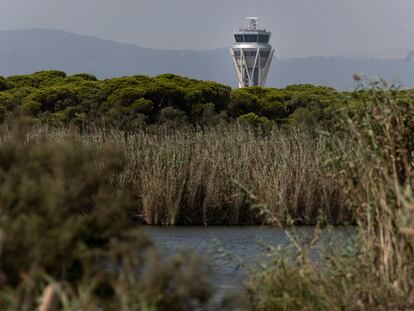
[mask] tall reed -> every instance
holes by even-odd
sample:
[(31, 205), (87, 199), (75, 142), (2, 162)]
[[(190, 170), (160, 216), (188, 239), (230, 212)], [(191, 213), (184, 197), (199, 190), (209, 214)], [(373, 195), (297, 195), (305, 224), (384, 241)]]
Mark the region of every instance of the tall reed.
[(253, 274), (246, 286), (247, 292), (247, 310), (414, 310), (414, 110), (414, 98), (408, 93), (401, 93), (376, 84), (365, 91), (360, 99), (360, 109), (352, 116), (347, 116), (340, 121), (341, 138), (335, 138), (332, 142), (335, 147), (329, 155), (327, 165), (332, 164), (332, 171), (342, 186), (347, 204), (356, 211), (359, 232), (358, 243), (354, 249), (346, 250), (341, 254), (328, 254), (318, 266), (310, 262), (305, 249), (300, 251), (301, 255), (294, 261), (277, 256), (275, 261), (260, 272)]
[[(124, 187), (130, 190), (135, 199), (136, 213), (145, 223), (166, 225), (187, 224), (260, 224), (268, 221), (253, 208), (256, 203), (266, 204), (275, 218), (282, 223), (314, 224), (322, 214), (328, 222), (336, 224), (352, 221), (352, 212), (345, 206), (340, 185), (324, 164), (324, 156), (331, 147), (327, 139), (299, 128), (262, 130), (235, 124), (201, 130), (186, 128), (171, 131), (163, 126), (131, 134), (115, 130), (109, 131), (97, 131), (77, 137), (82, 141), (94, 145), (110, 142), (124, 151), (127, 157), (127, 168), (120, 178)], [(255, 195), (255, 200), (251, 200), (251, 196), (246, 194), (246, 189)], [(60, 131), (50, 134), (58, 139)]]
[(395, 90), (373, 86), (368, 91), (368, 97), (362, 99), (362, 108), (360, 114), (349, 120), (347, 126), (349, 135), (354, 138), (354, 150), (351, 154), (346, 151), (340, 142), (343, 178), (348, 194), (358, 211), (360, 227), (363, 232), (365, 252), (369, 261), (378, 270), (378, 274), (383, 283), (391, 285), (402, 294), (414, 296), (414, 195), (414, 99), (409, 94), (402, 96)]

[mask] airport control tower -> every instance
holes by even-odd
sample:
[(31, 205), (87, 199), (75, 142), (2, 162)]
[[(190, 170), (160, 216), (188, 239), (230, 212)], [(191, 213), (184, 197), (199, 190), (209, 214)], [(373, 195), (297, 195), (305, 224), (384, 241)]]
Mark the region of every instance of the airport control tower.
[(241, 29), (234, 34), (236, 42), (230, 51), (235, 67), (239, 85), (240, 88), (251, 86), (264, 86), (272, 61), (274, 53), (274, 50), (269, 43), (272, 32), (268, 32), (264, 29), (257, 29), (257, 17), (247, 17), (249, 24), (247, 28)]

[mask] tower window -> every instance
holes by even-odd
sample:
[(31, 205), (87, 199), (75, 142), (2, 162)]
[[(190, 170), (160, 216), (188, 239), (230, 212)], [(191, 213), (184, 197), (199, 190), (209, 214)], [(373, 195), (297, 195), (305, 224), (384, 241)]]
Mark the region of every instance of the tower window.
[(259, 42), (262, 43), (268, 43), (269, 41), (269, 35), (259, 35)]
[(258, 38), (258, 35), (257, 34), (253, 35), (251, 34), (247, 34), (245, 35), (244, 36), (245, 42), (257, 42)]
[(237, 34), (236, 33), (235, 38), (236, 42), (244, 42), (243, 37), (243, 35)]

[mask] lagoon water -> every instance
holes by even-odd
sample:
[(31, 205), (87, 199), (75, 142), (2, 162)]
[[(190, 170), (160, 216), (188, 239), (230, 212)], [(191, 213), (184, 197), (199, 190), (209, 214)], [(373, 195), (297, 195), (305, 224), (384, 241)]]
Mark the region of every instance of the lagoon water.
[[(273, 247), (280, 248), (280, 253), (284, 255), (293, 254), (288, 250), (293, 248), (293, 243), (287, 234), (282, 229), (266, 226), (261, 227), (253, 226), (192, 227), (153, 227), (149, 226), (143, 228), (146, 235), (153, 240), (163, 257), (171, 256), (182, 250), (192, 250), (207, 257), (213, 269), (212, 281), (220, 291), (228, 291), (235, 290), (240, 287), (248, 269), (256, 269), (260, 263), (269, 263), (269, 250)], [(352, 227), (337, 227), (329, 230), (325, 228), (320, 235), (322, 239), (309, 249), (310, 258), (316, 262), (323, 256), (323, 249), (329, 245), (334, 246), (336, 250), (340, 251), (351, 245), (356, 229)], [(306, 226), (288, 230), (289, 234), (297, 236), (301, 244), (308, 245), (315, 235), (315, 228)]]

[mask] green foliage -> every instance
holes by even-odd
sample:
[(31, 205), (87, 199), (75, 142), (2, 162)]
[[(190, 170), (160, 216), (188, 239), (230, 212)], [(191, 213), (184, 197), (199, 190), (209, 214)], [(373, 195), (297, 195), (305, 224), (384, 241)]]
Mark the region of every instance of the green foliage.
[(251, 112), (252, 113), (245, 114), (239, 117), (238, 120), (239, 122), (244, 123), (251, 125), (258, 126), (266, 126), (271, 125), (271, 123), (266, 117), (262, 117), (257, 115), (256, 114)]
[(221, 113), (216, 113), (214, 103), (207, 103), (203, 104), (196, 104), (192, 106), (191, 113), (191, 118), (195, 124), (202, 126), (207, 126), (216, 125), (227, 120), (227, 116), (226, 112), (222, 111)]
[(80, 73), (78, 74), (73, 75), (70, 77), (75, 78), (79, 78), (83, 80), (90, 81), (97, 81), (97, 80), (96, 76), (88, 73)]
[(64, 80), (66, 77), (66, 73), (59, 71), (41, 71), (30, 75), (20, 75), (8, 77), (7, 80), (12, 83), (16, 87), (21, 87), (28, 86), (37, 88), (47, 86), (53, 85)]
[(339, 250), (335, 253), (330, 253), (318, 264), (311, 262), (306, 251), (302, 250), (300, 255), (295, 260), (293, 254), (290, 259), (284, 259), (281, 254), (270, 254), (276, 259), (269, 265), (257, 272), (250, 275), (250, 279), (246, 284), (246, 304), (244, 310), (254, 311), (281, 310), (291, 311), (302, 310), (392, 310), (411, 310), (414, 302), (409, 295), (405, 296), (380, 279), (375, 266), (370, 265), (364, 255), (357, 252), (344, 253)]
[(136, 87), (124, 87), (126, 88), (119, 89), (115, 91), (109, 96), (107, 100), (109, 104), (121, 106), (129, 106), (135, 101), (144, 97), (145, 93), (146, 93), (145, 90), (140, 89)]
[(7, 92), (13, 95), (12, 100), (16, 107), (36, 118), (55, 124), (83, 124), (87, 123), (108, 125), (125, 129), (143, 119), (142, 114), (147, 122), (152, 123), (161, 120), (165, 122), (165, 115), (178, 116), (172, 111), (184, 111), (185, 117), (180, 121), (195, 122), (192, 118), (193, 106), (200, 104), (209, 104), (212, 108), (205, 109), (205, 112), (195, 113), (194, 117), (204, 122), (215, 119), (213, 115), (219, 114), (227, 105), (230, 94), (230, 88), (213, 82), (204, 82), (168, 74), (153, 78), (142, 76), (125, 77), (99, 81), (93, 76), (86, 74), (79, 74), (68, 77), (62, 72), (50, 71), (46, 72), (39, 72), (31, 75), (15, 76), (8, 78), (8, 82), (15, 87)]
[(4, 92), (0, 92), (0, 105), (1, 105), (6, 109), (11, 109), (13, 105), (13, 99), (14, 99), (12, 95), (8, 93)]
[(18, 123), (10, 132), (0, 132), (0, 250), (0, 310), (35, 310), (49, 289), (54, 288), (58, 305), (66, 310), (175, 310), (179, 311), (207, 309), (212, 304), (213, 290), (208, 281), (210, 271), (207, 264), (197, 256), (183, 253), (171, 258), (160, 258), (149, 240), (137, 231), (136, 214), (128, 192), (117, 182), (125, 164), (125, 156), (111, 145), (95, 147), (81, 143), (72, 137), (65, 135), (57, 137), (37, 129), (27, 132), (25, 123)]
[(207, 111), (210, 112), (214, 112), (215, 107), (213, 103), (207, 103), (203, 104), (196, 104), (192, 106), (192, 110), (191, 112), (193, 116), (200, 117)]
[(41, 105), (39, 102), (32, 100), (26, 100), (22, 106), (21, 107), (21, 111), (30, 115), (34, 116), (38, 115), (41, 111)]
[(244, 88), (242, 89), (234, 90), (231, 95), (229, 108), (229, 112), (231, 116), (236, 117), (256, 110), (259, 104), (259, 98), (255, 95), (251, 93), (251, 89)]
[[(308, 127), (321, 126), (327, 128), (335, 127), (335, 118), (339, 111), (345, 110), (351, 113), (360, 109), (360, 102), (355, 93), (340, 93), (329, 87), (305, 85), (292, 85), (282, 89), (255, 87), (232, 90), (230, 87), (209, 81), (201, 81), (170, 74), (165, 74), (154, 77), (140, 75), (102, 80), (98, 80), (95, 76), (84, 73), (69, 76), (59, 71), (43, 71), (28, 75), (13, 76), (6, 79), (0, 77), (0, 91), (13, 97), (8, 99), (7, 111), (1, 115), (8, 115), (10, 110), (19, 110), (42, 122), (58, 125), (72, 124), (84, 127), (89, 125), (98, 126), (108, 126), (128, 130), (148, 124), (167, 123), (166, 116), (172, 116), (171, 124), (190, 124), (198, 126), (206, 126), (234, 120), (251, 113), (280, 125), (300, 123)], [(409, 91), (398, 91), (398, 97), (403, 98), (408, 96)], [(358, 94), (366, 97), (366, 91), (362, 90)]]
[(306, 127), (313, 128), (311, 127), (316, 128), (320, 122), (321, 113), (320, 110), (312, 110), (305, 108), (299, 108), (293, 113), (289, 116), (289, 122), (291, 123), (305, 125)]
[(148, 115), (150, 115), (154, 108), (154, 103), (153, 105), (152, 101), (142, 98), (140, 98), (132, 103), (129, 107), (132, 111), (145, 114)]
[(127, 77), (108, 79), (101, 82), (101, 87), (102, 93), (105, 98), (109, 97), (111, 94), (117, 90), (124, 88), (131, 87), (142, 87), (146, 88), (150, 85), (153, 80), (152, 78), (145, 76), (135, 76), (131, 77)]
[(346, 104), (346, 96), (335, 91), (334, 89), (325, 87), (318, 87), (310, 85), (292, 85), (282, 89), (268, 89), (257, 87), (246, 88), (233, 91), (230, 100), (229, 111), (232, 116), (237, 117), (252, 112), (258, 115), (280, 123), (284, 123), (290, 119), (295, 117), (291, 115), (299, 109), (306, 109), (312, 111), (316, 111), (323, 116), (325, 108)]
[(176, 127), (183, 124), (187, 123), (187, 117), (184, 111), (171, 107), (165, 107), (160, 111), (159, 118), (159, 123), (163, 124), (170, 127)]
[(0, 92), (8, 89), (10, 86), (8, 82), (4, 77), (0, 76)]
[[(213, 290), (207, 276), (211, 271), (207, 262), (199, 257), (187, 252), (188, 253), (182, 253), (164, 263), (161, 269), (159, 260), (153, 260), (144, 275), (143, 280), (136, 290), (141, 298), (145, 303), (146, 310), (163, 310), (167, 311), (194, 310), (202, 310), (207, 307), (213, 294)], [(216, 309), (222, 309), (217, 306), (211, 310)]]
[(14, 136), (7, 137), (2, 143), (0, 154), (0, 170), (2, 177), (0, 181), (1, 225), (5, 234), (2, 257), (2, 269), (10, 285), (17, 285), (21, 280), (21, 272), (31, 273), (32, 270), (42, 269), (54, 278), (78, 281), (90, 264), (110, 249), (111, 239), (124, 239), (128, 230), (134, 228), (128, 213), (129, 203), (111, 189), (111, 176), (119, 173), (124, 164), (123, 156), (115, 151), (106, 150), (98, 151), (74, 142), (69, 143), (31, 142), (23, 143), (24, 133), (15, 132)]
[(3, 92), (0, 93), (3, 94), (7, 94), (12, 96), (11, 100), (12, 108), (13, 109), (20, 106), (25, 99), (30, 95), (37, 91), (38, 90), (32, 87), (20, 87), (18, 88), (13, 88)]

